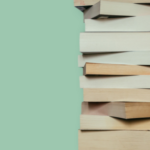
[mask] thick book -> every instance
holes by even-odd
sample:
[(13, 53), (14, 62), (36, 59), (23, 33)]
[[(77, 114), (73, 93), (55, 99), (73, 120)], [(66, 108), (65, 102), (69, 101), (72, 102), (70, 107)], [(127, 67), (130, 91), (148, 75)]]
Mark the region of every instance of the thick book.
[(111, 32), (113, 33), (107, 32), (103, 32), (99, 33), (81, 33), (80, 36), (80, 52), (83, 53), (89, 53), (112, 52), (116, 52), (135, 51), (150, 51), (150, 32)]
[(83, 130), (150, 130), (150, 118), (138, 119), (132, 119), (128, 120), (117, 118), (106, 116), (90, 115), (81, 115), (80, 118), (80, 129)]
[(150, 131), (83, 131), (79, 130), (78, 135), (79, 150), (149, 150), (150, 148)]
[(82, 105), (82, 115), (91, 115), (106, 116), (110, 116), (125, 119), (143, 118), (150, 118), (150, 102), (106, 102), (108, 103), (100, 102), (83, 102)]
[(120, 64), (137, 65), (150, 65), (150, 52), (119, 52), (117, 53), (103, 53), (97, 54), (83, 55), (79, 55), (78, 60), (78, 66), (80, 67), (84, 67), (87, 62), (90, 63), (97, 63), (114, 64)]
[(84, 67), (84, 75), (150, 75), (150, 66), (146, 66), (132, 65), (115, 64), (110, 64), (94, 63), (86, 63)]
[(150, 88), (150, 75), (139, 75), (135, 76), (81, 76), (80, 79), (80, 88)]
[(84, 88), (83, 91), (83, 98), (85, 102), (150, 102), (150, 89), (131, 89), (125, 88), (127, 89), (109, 88)]
[(113, 1), (107, 1), (101, 0), (88, 9), (84, 11), (84, 19), (90, 19), (94, 18), (93, 19), (105, 16), (106, 18), (106, 16), (111, 17), (109, 16), (113, 17), (120, 16), (118, 17), (124, 16), (122, 17), (133, 16), (141, 16), (150, 15), (150, 8), (149, 6), (136, 4), (130, 3), (119, 2)]
[(135, 32), (150, 31), (150, 16), (139, 16), (137, 17), (129, 17), (121, 18), (117, 18), (95, 19), (85, 19), (85, 31), (88, 32)]

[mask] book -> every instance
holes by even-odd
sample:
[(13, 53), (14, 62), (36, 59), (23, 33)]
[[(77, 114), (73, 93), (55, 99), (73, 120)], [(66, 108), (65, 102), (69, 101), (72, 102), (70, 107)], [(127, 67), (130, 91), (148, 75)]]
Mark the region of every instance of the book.
[(89, 8), (93, 5), (97, 3), (99, 0), (74, 0), (74, 6), (76, 7), (80, 10), (84, 12), (85, 10)]
[(149, 150), (150, 148), (150, 141), (149, 143), (150, 137), (150, 131), (83, 131), (79, 130), (78, 135), (79, 150)]
[(125, 119), (142, 118), (150, 118), (150, 102), (104, 102), (83, 102), (82, 105), (82, 115), (93, 115), (106, 116), (110, 116)]
[(93, 63), (86, 63), (84, 67), (84, 75), (150, 75), (150, 66), (146, 66), (132, 65), (116, 64), (109, 64)]
[[(84, 11), (92, 6), (98, 2), (100, 1), (98, 0), (74, 0), (74, 6), (80, 10), (84, 12)], [(148, 4), (150, 4), (150, 0), (108, 0), (111, 1), (122, 2), (133, 3)]]
[(91, 18), (95, 19), (101, 17), (107, 16), (108, 17), (114, 17), (118, 16), (122, 17), (121, 16), (125, 17), (130, 16), (141, 16), (150, 15), (150, 8), (149, 6), (136, 4), (130, 3), (121, 2), (111, 1), (100, 0), (99, 2), (98, 2), (88, 9), (84, 11), (84, 19), (93, 19)]
[(150, 32), (110, 32), (102, 32), (100, 33), (81, 33), (80, 36), (80, 52), (83, 53), (96, 53), (116, 52), (135, 51), (150, 51)]
[(117, 53), (103, 53), (97, 54), (83, 55), (79, 55), (78, 60), (78, 66), (80, 67), (84, 67), (86, 63), (86, 62), (91, 63), (95, 63), (112, 64), (120, 64), (137, 65), (150, 65), (150, 60), (149, 55), (150, 57), (150, 52), (117, 52), (119, 53), (115, 52)]
[(113, 89), (107, 88), (84, 88), (83, 91), (83, 98), (85, 102), (150, 102), (150, 89), (127, 89), (129, 88), (124, 89), (112, 88)]
[(150, 88), (150, 75), (140, 75), (136, 76), (81, 76), (80, 79), (80, 88)]
[(83, 130), (150, 130), (150, 118), (140, 119), (129, 119), (131, 120), (120, 119), (112, 117), (106, 116), (90, 115), (81, 115), (80, 118), (80, 129)]
[(150, 16), (137, 16), (139, 17), (135, 17), (115, 18), (109, 18), (101, 19), (103, 18), (97, 19), (85, 19), (85, 31), (88, 32), (137, 32), (150, 31)]

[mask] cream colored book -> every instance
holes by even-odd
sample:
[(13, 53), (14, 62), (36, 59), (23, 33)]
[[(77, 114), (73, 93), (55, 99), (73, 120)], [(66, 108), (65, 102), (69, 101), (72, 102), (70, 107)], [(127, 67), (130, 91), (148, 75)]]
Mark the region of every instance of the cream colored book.
[(150, 8), (149, 6), (136, 4), (130, 3), (119, 2), (113, 1), (107, 1), (101, 0), (88, 9), (84, 11), (84, 19), (92, 19), (106, 16), (110, 17), (109, 16), (113, 17), (120, 16), (118, 17), (125, 16), (123, 17), (132, 16), (141, 16), (150, 15)]
[(89, 77), (85, 76), (81, 76), (80, 79), (80, 88), (150, 88), (150, 75), (139, 75), (137, 76), (87, 76)]
[(115, 118), (107, 116), (90, 115), (81, 115), (80, 118), (80, 129), (83, 130), (150, 130), (150, 119), (135, 119), (127, 120)]
[(79, 130), (78, 136), (79, 146), (79, 150), (149, 150), (150, 148), (150, 131), (83, 131)]
[(108, 103), (100, 102), (83, 102), (82, 105), (82, 115), (91, 115), (106, 116), (110, 116), (125, 119), (143, 118), (150, 118), (150, 102), (106, 102)]
[(136, 17), (133, 17), (117, 18), (99, 19), (85, 19), (85, 31), (88, 32), (137, 32), (150, 31), (150, 16), (140, 16)]
[(84, 88), (83, 91), (84, 101), (87, 102), (150, 102), (150, 89), (119, 89), (111, 88), (113, 89), (107, 88)]
[(108, 64), (92, 63), (86, 63), (84, 67), (84, 75), (150, 75), (150, 66), (146, 66), (132, 65), (115, 64)]
[(78, 66), (80, 67), (84, 67), (87, 62), (90, 63), (95, 63), (112, 64), (120, 64), (137, 65), (150, 65), (150, 52), (119, 52), (117, 53), (103, 53), (97, 54), (83, 55), (79, 55), (78, 60)]
[(83, 53), (88, 53), (113, 52), (117, 52), (134, 51), (142, 51), (142, 52), (146, 51), (150, 51), (150, 32), (112, 32), (114, 33), (106, 32), (102, 32), (100, 33), (81, 33), (80, 36), (80, 52)]
[[(76, 7), (82, 11), (84, 11), (90, 7), (100, 1), (98, 0), (74, 0), (74, 6)], [(149, 4), (150, 2), (150, 0), (108, 0), (110, 1), (121, 2), (134, 3), (138, 3)]]

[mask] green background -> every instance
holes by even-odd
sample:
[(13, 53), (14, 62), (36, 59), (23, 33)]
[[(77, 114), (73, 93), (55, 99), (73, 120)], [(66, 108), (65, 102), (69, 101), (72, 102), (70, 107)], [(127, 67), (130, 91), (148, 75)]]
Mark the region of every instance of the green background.
[(81, 111), (81, 104), (83, 97), (82, 89), (79, 88), (79, 77), (82, 73), (82, 69), (78, 67), (77, 57), (79, 54), (79, 33), (84, 31), (83, 15), (79, 10), (74, 7), (73, 0), (54, 1), (50, 0), (5, 0), (0, 2), (0, 149), (3, 150), (78, 150), (78, 140), (79, 118)]

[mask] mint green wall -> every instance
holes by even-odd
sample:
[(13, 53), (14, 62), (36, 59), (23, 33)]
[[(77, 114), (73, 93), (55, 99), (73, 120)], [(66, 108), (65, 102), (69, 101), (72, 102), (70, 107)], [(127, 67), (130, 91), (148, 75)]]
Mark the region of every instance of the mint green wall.
[(0, 2), (0, 150), (78, 150), (78, 141), (79, 117), (81, 110), (81, 102), (83, 98), (82, 90), (79, 87), (79, 77), (82, 73), (82, 69), (78, 68), (77, 57), (79, 53), (79, 33), (84, 31), (83, 17), (82, 13), (73, 6), (73, 0), (54, 1), (50, 0), (5, 0)]

